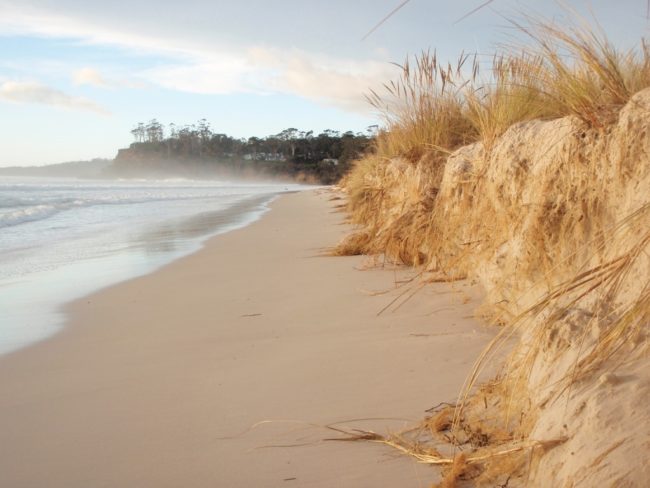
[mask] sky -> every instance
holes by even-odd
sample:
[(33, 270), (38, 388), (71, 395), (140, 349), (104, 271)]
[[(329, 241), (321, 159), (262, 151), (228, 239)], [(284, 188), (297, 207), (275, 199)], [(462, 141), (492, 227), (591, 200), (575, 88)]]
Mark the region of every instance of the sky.
[(361, 132), (382, 121), (365, 100), (365, 94), (397, 76), (395, 64), (424, 50), (435, 50), (441, 59), (455, 60), (462, 51), (488, 56), (498, 44), (510, 42), (517, 34), (508, 20), (532, 13), (556, 19), (567, 15), (566, 5), (589, 17), (594, 16), (612, 40), (622, 47), (634, 46), (649, 30), (646, 0), (618, 0), (564, 1), (564, 6), (551, 0), (495, 0), (463, 20), (459, 20), (486, 0), (410, 0), (369, 36), (365, 37), (383, 18), (401, 4), (404, 0), (185, 0), (181, 2), (165, 0), (0, 0), (0, 166), (45, 164), (102, 157), (110, 158), (133, 141), (130, 131), (138, 123), (155, 118), (163, 124), (187, 125), (205, 117), (214, 131), (237, 137), (266, 137), (291, 127), (318, 133), (326, 129)]

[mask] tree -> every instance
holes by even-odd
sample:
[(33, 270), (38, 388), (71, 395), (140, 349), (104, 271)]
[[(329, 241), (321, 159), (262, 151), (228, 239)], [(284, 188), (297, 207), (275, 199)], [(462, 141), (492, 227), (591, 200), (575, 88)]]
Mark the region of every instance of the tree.
[(258, 153), (260, 152), (261, 142), (262, 142), (260, 138), (256, 137), (250, 137), (247, 142), (247, 146), (248, 150), (252, 155), (252, 159), (257, 161), (258, 157)]
[(159, 142), (163, 140), (164, 136), (164, 130), (162, 125), (156, 119), (152, 119), (145, 128), (148, 142)]
[(139, 123), (131, 130), (131, 134), (134, 136), (135, 142), (144, 142), (145, 136), (145, 127), (143, 123)]
[(376, 137), (379, 131), (379, 126), (375, 124), (373, 125), (371, 125), (366, 128), (366, 132), (369, 138), (370, 137)]
[(295, 155), (296, 147), (296, 141), (298, 134), (298, 129), (294, 128), (288, 128), (279, 133), (277, 137), (282, 141), (283, 141), (287, 144), (291, 154), (292, 159)]
[(212, 133), (209, 122), (204, 118), (197, 121), (197, 131), (200, 138), (203, 143), (207, 142), (211, 137)]

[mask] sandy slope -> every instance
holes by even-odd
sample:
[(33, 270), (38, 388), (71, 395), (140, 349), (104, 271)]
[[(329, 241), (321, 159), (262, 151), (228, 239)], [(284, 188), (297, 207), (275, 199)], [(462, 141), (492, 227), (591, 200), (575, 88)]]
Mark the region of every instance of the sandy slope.
[[(434, 285), (422, 290), (400, 309), (377, 316), (378, 311), (404, 290), (395, 290), (394, 281), (408, 276), (408, 271), (377, 270), (359, 272), (363, 257), (318, 257), (321, 248), (336, 243), (346, 229), (327, 194), (312, 192), (282, 196), (262, 220), (246, 228), (211, 240), (202, 251), (176, 262), (151, 275), (126, 282), (71, 304), (69, 326), (55, 337), (0, 359), (0, 487), (72, 487), (335, 486), (429, 486), (435, 473), (378, 445), (318, 441), (336, 433), (299, 423), (270, 423), (245, 431), (256, 422), (281, 419), (319, 424), (368, 417), (390, 417), (420, 420), (424, 409), (442, 401), (453, 401), (471, 364), (493, 333), (469, 318), (476, 305), (476, 290), (466, 284)], [(355, 421), (351, 425), (372, 429), (402, 428), (404, 421)], [(389, 289), (387, 294), (366, 293)]]

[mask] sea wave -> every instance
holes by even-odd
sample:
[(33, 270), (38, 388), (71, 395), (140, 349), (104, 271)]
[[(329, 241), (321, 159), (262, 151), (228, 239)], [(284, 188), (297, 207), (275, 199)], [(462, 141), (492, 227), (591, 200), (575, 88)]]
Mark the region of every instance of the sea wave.
[[(172, 201), (195, 200), (209, 198), (209, 195), (167, 195), (163, 196), (143, 195), (138, 196), (116, 195), (100, 196), (92, 198), (61, 198), (57, 199), (43, 198), (39, 200), (7, 202), (14, 203), (0, 206), (0, 224), (0, 228), (47, 219), (61, 212), (76, 209), (101, 205), (126, 205)], [(4, 206), (5, 212), (1, 211)]]
[(52, 205), (36, 205), (29, 207), (10, 211), (0, 215), (0, 228), (16, 225), (27, 222), (45, 219), (48, 218), (62, 210), (62, 208)]
[[(218, 208), (222, 205), (230, 205), (239, 199), (251, 196), (300, 189), (301, 185), (250, 182), (204, 181), (199, 182), (177, 178), (163, 181), (130, 181), (126, 182), (84, 181), (47, 181), (35, 180), (23, 181), (12, 179), (0, 178), (0, 229), (50, 219), (63, 212), (77, 211), (89, 207), (135, 205), (152, 203), (195, 202), (201, 204), (205, 203), (207, 208)], [(156, 215), (157, 211), (152, 212), (150, 207), (143, 206), (133, 210), (133, 215), (138, 215), (142, 209), (144, 215)], [(110, 217), (102, 214), (101, 219), (110, 221)], [(76, 225), (69, 218), (66, 225)], [(87, 220), (81, 219), (77, 223), (81, 225)]]

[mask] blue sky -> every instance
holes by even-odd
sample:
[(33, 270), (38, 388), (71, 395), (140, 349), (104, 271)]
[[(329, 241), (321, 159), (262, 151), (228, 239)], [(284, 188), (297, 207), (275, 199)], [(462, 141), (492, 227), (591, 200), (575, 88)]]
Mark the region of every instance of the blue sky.
[[(497, 43), (509, 41), (514, 34), (505, 18), (535, 12), (554, 17), (565, 15), (560, 5), (550, 1), (498, 0), (461, 22), (456, 21), (484, 1), (480, 0), (411, 0), (366, 40), (362, 36), (403, 0), (291, 0), (185, 1), (119, 0), (96, 2), (89, 0), (0, 0), (0, 166), (42, 164), (98, 157), (113, 157), (118, 149), (131, 143), (131, 127), (155, 117), (163, 123), (190, 124), (204, 117), (211, 122), (213, 130), (239, 137), (271, 135), (289, 127), (318, 131), (326, 129), (362, 131), (379, 121), (362, 96), (395, 76), (394, 63), (427, 48), (436, 49), (442, 59), (455, 59), (460, 51), (489, 54)], [(613, 40), (628, 47), (647, 33), (646, 2), (639, 0), (565, 1), (586, 15), (590, 9)]]

